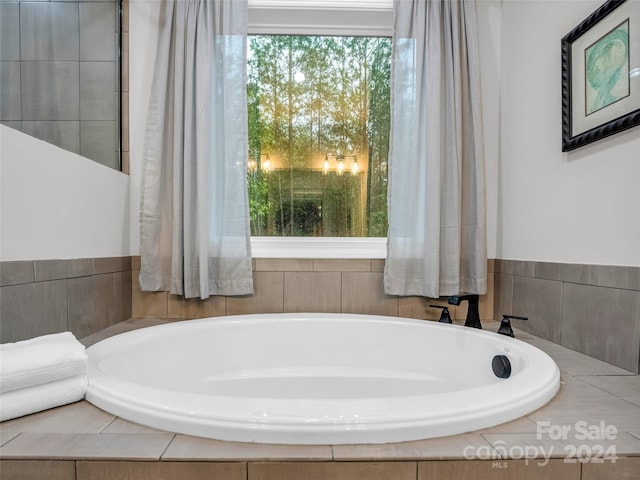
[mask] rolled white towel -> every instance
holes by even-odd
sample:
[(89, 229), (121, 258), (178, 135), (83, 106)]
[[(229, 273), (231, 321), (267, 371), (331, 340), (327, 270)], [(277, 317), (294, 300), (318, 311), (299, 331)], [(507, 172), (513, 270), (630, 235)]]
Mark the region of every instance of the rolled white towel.
[(86, 375), (76, 375), (76, 376), (60, 380), (31, 387), (0, 394), (0, 421), (3, 421), (74, 402), (80, 400), (84, 397), (88, 383), (88, 379)]
[(86, 373), (87, 367), (87, 356), (84, 347), (70, 331), (61, 333), (42, 336), (23, 341), (0, 345), (0, 393), (6, 393), (20, 389), (48, 383)]

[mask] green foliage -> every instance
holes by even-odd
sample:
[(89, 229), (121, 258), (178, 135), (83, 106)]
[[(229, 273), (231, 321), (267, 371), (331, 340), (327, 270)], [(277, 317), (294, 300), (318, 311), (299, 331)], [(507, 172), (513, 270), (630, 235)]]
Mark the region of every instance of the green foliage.
[(252, 235), (263, 235), (264, 223), (267, 215), (270, 209), (270, 203), (268, 199), (268, 182), (264, 175), (259, 171), (248, 171), (247, 181), (248, 189), (250, 220), (251, 231)]
[(315, 201), (304, 200), (295, 201), (291, 204), (285, 202), (283, 210), (284, 213), (281, 220), (276, 218), (276, 230), (282, 234), (288, 234), (292, 232), (294, 236), (314, 236), (321, 216), (320, 208)]
[[(312, 235), (385, 236), (387, 228), (386, 203), (387, 165), (390, 117), (390, 72), (391, 40), (387, 38), (366, 37), (272, 36), (250, 36), (248, 70), (249, 156), (259, 164), (267, 152), (276, 165), (277, 173), (250, 172), (249, 187), (252, 233), (268, 235)], [(322, 177), (321, 164), (326, 155), (333, 155), (334, 168), (338, 155), (356, 158), (363, 173), (348, 181)], [(339, 194), (328, 190), (330, 184), (347, 190)]]

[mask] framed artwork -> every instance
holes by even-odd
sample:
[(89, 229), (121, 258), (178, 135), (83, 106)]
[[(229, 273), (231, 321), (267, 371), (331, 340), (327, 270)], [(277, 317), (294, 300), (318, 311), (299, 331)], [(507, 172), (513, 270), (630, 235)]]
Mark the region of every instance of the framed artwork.
[(640, 124), (640, 0), (608, 0), (562, 39), (562, 151), (569, 151)]

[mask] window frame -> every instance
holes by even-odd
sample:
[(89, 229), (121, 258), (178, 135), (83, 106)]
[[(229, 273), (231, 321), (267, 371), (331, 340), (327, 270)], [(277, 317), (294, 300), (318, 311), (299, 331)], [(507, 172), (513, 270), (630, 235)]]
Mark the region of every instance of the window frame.
[(393, 0), (249, 0), (248, 34), (279, 35), (376, 36), (392, 36), (393, 18)]
[[(393, 0), (249, 0), (249, 17), (248, 34), (253, 35), (383, 36), (392, 37), (393, 9)], [(251, 236), (252, 255), (256, 258), (312, 258), (335, 259), (364, 258), (381, 259), (386, 258), (387, 237), (265, 237)]]

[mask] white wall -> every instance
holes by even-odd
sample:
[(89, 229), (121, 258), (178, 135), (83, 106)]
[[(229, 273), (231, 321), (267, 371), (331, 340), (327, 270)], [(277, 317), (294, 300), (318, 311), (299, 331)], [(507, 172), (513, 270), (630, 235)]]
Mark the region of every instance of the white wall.
[(0, 261), (19, 260), (56, 259), (125, 256), (130, 255), (129, 204), (129, 183), (128, 176), (90, 160), (71, 153), (10, 128), (0, 125)]
[(640, 126), (568, 153), (561, 153), (561, 38), (601, 5), (603, 1), (577, 1), (505, 0), (502, 7), (501, 104), (501, 146), (496, 258), (556, 262), (640, 266), (640, 130)]

